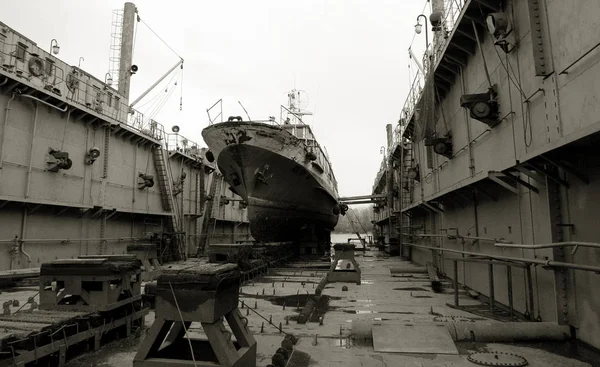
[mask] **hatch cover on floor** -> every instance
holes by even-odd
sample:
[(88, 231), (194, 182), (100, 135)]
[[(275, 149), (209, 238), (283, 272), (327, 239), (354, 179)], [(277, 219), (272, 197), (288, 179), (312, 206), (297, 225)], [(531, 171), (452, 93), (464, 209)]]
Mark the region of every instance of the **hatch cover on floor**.
[(417, 353), (450, 354), (459, 354), (454, 342), (445, 326), (428, 325), (373, 324), (373, 338), (374, 350), (378, 352)]

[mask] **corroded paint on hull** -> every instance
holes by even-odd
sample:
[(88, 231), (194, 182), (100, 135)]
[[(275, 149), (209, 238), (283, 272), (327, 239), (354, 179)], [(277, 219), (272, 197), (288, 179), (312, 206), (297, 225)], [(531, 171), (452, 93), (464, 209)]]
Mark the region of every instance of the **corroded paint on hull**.
[(339, 218), (333, 211), (337, 203), (337, 193), (334, 185), (326, 185), (331, 181), (320, 172), (314, 169), (306, 157), (306, 151), (296, 138), (285, 131), (262, 124), (252, 124), (243, 130), (245, 124), (216, 124), (204, 130), (203, 137), (217, 158), (218, 167), (233, 190), (248, 202), (248, 210), (251, 232), (254, 238), (260, 241), (284, 241), (296, 239), (308, 231), (320, 233), (332, 231)]

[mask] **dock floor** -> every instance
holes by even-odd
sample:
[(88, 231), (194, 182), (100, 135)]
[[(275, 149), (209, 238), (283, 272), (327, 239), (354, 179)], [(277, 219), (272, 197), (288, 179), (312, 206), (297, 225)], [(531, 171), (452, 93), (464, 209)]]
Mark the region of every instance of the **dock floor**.
[[(394, 366), (421, 367), (478, 366), (467, 359), (470, 353), (496, 351), (516, 354), (526, 359), (530, 367), (572, 366), (580, 367), (597, 365), (597, 356), (580, 349), (574, 352), (571, 343), (508, 344), (448, 342), (444, 326), (439, 324), (439, 316), (459, 316), (478, 321), (495, 322), (445, 305), (454, 301), (452, 290), (441, 293), (432, 293), (427, 273), (393, 274), (390, 269), (414, 267), (410, 263), (374, 250), (363, 253), (358, 251), (356, 257), (362, 271), (362, 284), (342, 283), (328, 284), (323, 292), (322, 302), (318, 304), (311, 320), (305, 324), (298, 324), (299, 306), (306, 302), (307, 292), (312, 294), (326, 271), (327, 262), (292, 262), (283, 268), (271, 269), (268, 274), (255, 278), (242, 286), (240, 298), (247, 306), (241, 309), (258, 343), (257, 366), (267, 366), (285, 336), (277, 329), (281, 322), (283, 332), (293, 334), (299, 339), (287, 365), (295, 367), (310, 366)], [(110, 367), (131, 366), (138, 346), (145, 333), (139, 338), (132, 337), (117, 342), (96, 352), (82, 356), (67, 363), (72, 367), (95, 366)], [(374, 342), (361, 328), (359, 321), (365, 324), (375, 323)], [(460, 293), (460, 304), (478, 304), (465, 292)], [(146, 318), (146, 325), (150, 327), (155, 317), (151, 311)], [(200, 329), (191, 324), (190, 334), (198, 334)], [(413, 349), (410, 353), (398, 352), (403, 348)], [(261, 316), (272, 321), (275, 326), (269, 324)], [(407, 335), (407, 327), (415, 329)], [(323, 326), (318, 319), (321, 314), (323, 318)], [(421, 353), (413, 352), (421, 347)], [(345, 285), (349, 290), (343, 291)], [(381, 352), (374, 349), (389, 351)]]

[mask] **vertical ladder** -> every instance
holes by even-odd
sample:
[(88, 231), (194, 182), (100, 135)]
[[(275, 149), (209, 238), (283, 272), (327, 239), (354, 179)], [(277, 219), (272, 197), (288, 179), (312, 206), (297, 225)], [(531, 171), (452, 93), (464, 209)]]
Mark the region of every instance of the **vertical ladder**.
[(161, 147), (156, 147), (153, 152), (154, 156), (155, 167), (157, 172), (159, 186), (163, 203), (163, 207), (165, 211), (172, 213), (169, 217), (169, 223), (171, 231), (175, 233), (175, 242), (173, 245), (173, 252), (181, 258), (185, 258), (185, 236), (182, 237), (179, 235), (182, 231), (182, 223), (181, 213), (178, 203), (173, 194), (173, 182), (168, 157), (165, 152)]
[[(413, 166), (412, 147), (412, 142), (401, 142), (402, 146), (401, 174), (400, 179), (400, 188), (401, 206), (400, 211), (409, 206), (412, 202), (412, 194), (414, 187), (414, 181), (408, 177), (408, 170)], [(410, 217), (405, 214), (401, 214), (397, 223), (397, 229), (399, 233), (399, 238), (403, 239), (402, 233), (409, 233), (411, 224)]]
[(122, 41), (123, 21), (124, 9), (118, 9), (113, 11), (113, 14), (111, 24), (111, 41), (109, 53), (109, 72), (113, 79), (113, 88), (118, 89), (118, 84), (120, 72), (121, 46)]

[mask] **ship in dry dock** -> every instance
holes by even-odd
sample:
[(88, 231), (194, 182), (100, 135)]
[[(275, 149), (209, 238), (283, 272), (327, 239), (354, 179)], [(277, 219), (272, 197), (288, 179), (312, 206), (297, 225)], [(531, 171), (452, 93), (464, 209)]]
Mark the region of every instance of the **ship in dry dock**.
[(339, 216), (346, 208), (338, 203), (337, 183), (327, 154), (317, 141), (310, 127), (301, 118), (309, 113), (300, 108), (297, 103), (302, 97), (301, 91), (293, 90), (288, 93), (288, 107), (282, 107), (284, 119), (278, 124), (273, 117), (266, 121), (242, 121), (242, 117), (230, 117), (228, 121), (212, 124), (203, 130), (202, 134), (215, 159), (219, 169), (230, 186), (231, 190), (242, 197), (247, 202), (251, 234), (256, 240), (264, 242), (282, 242), (296, 240), (300, 238), (315, 238), (320, 246), (324, 247), (330, 243), (330, 233), (337, 223)]

